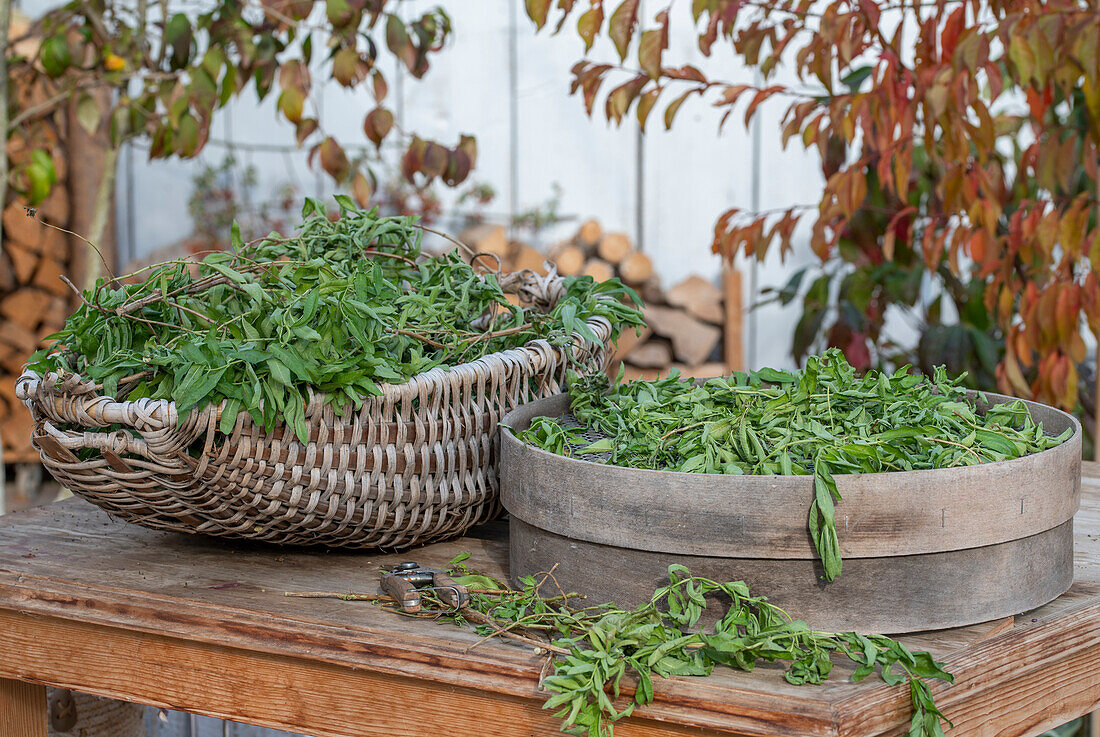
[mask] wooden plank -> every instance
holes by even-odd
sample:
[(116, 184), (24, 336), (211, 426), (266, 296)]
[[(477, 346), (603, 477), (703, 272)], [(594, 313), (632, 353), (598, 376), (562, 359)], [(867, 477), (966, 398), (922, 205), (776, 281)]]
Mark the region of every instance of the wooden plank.
[(23, 682), (6, 678), (0, 678), (0, 734), (4, 737), (46, 737), (47, 708), (46, 703), (46, 689), (43, 685)]
[[(218, 704), (202, 713), (239, 719), (238, 694), (220, 691), (228, 686), (263, 696), (273, 672), (282, 674), (269, 699), (247, 698), (247, 708), (276, 708), (268, 726), (306, 730), (272, 723), (299, 710), (312, 716), (339, 697), (355, 706), (353, 716), (381, 735), (375, 704), (365, 705), (364, 694), (382, 693), (377, 709), (403, 715), (400, 724), (389, 722), (387, 735), (425, 733), (419, 720), (441, 713), (440, 704), (487, 711), (472, 733), (555, 733), (556, 724), (538, 709), (541, 697), (535, 691), (539, 661), (522, 648), (490, 642), (466, 653), (476, 634), (390, 615), (368, 605), (282, 597), (292, 587), (376, 590), (369, 572), (390, 561), (409, 557), (231, 546), (213, 541), (150, 531), (114, 521), (83, 502), (72, 501), (0, 520), (0, 674), (76, 687), (64, 674), (76, 669), (91, 687), (156, 691), (162, 673), (192, 670), (187, 704), (205, 699), (208, 683), (216, 684)], [(1094, 683), (1100, 623), (1100, 465), (1084, 464), (1082, 507), (1076, 519), (1076, 584), (1057, 601), (1016, 619), (1012, 629), (991, 635), (1003, 622), (903, 637), (908, 646), (931, 650), (959, 674), (959, 684), (936, 690), (949, 714), (965, 727), (954, 734), (1034, 734), (1037, 726), (1083, 714), (1100, 692)], [(658, 721), (764, 735), (901, 735), (908, 717), (907, 693), (869, 680), (855, 685), (834, 680), (820, 687), (795, 687), (782, 681), (782, 668), (763, 668), (751, 674), (720, 671), (705, 679), (673, 679), (657, 683), (658, 702), (615, 728), (624, 735), (636, 724), (656, 731)], [(506, 575), (506, 549), (498, 527), (474, 530), (476, 536), (416, 550), (415, 560), (436, 566), (463, 549), (472, 552), (471, 564), (494, 575)], [(324, 696), (333, 673), (366, 679), (346, 682), (357, 690)], [(269, 672), (254, 685), (247, 669), (286, 662), (294, 666)], [(49, 644), (22, 628), (49, 623)], [(348, 719), (353, 707), (335, 703), (339, 719)], [(222, 650), (234, 654), (231, 662), (214, 655)], [(103, 693), (143, 701), (134, 693)], [(155, 704), (178, 708), (168, 696)], [(125, 675), (144, 671), (143, 683)], [(96, 671), (106, 661), (119, 670)], [(834, 677), (844, 678), (845, 666), (838, 664)], [(323, 677), (322, 687), (312, 687), (314, 676)], [(93, 644), (87, 637), (112, 634)]]
[[(401, 735), (554, 733), (559, 723), (541, 707), (541, 697), (533, 692), (526, 698), (508, 697), (459, 686), (451, 686), (292, 658), (47, 617), (34, 617), (4, 610), (0, 614), (0, 648), (9, 655), (0, 664), (0, 675), (28, 674), (51, 685), (262, 726), (305, 732), (316, 737), (389, 737)], [(717, 734), (639, 719), (615, 727), (624, 736), (695, 735)], [(34, 732), (11, 732), (16, 737), (40, 737)]]
[(742, 284), (740, 271), (733, 265), (728, 265), (723, 272), (724, 305), (725, 313), (723, 342), (726, 367), (729, 372), (746, 370), (744, 354)]
[[(286, 598), (286, 590), (378, 591), (376, 578), (364, 573), (409, 558), (410, 554), (382, 556), (335, 552), (278, 550), (257, 546), (230, 546), (219, 541), (157, 532), (114, 521), (84, 502), (74, 500), (0, 519), (0, 608), (98, 625), (322, 663), (532, 700), (543, 661), (526, 648), (492, 641), (469, 650), (479, 638), (472, 630), (439, 626), (386, 613), (373, 606), (330, 600)], [(793, 734), (816, 735), (831, 730), (831, 684), (814, 690), (786, 684), (778, 668), (752, 674), (724, 671), (707, 678), (663, 681), (657, 701), (646, 712), (655, 720), (765, 735), (777, 724), (786, 724)], [(507, 545), (491, 528), (475, 532), (490, 535), (416, 549), (414, 561), (438, 567), (460, 552), (471, 552), (470, 565), (497, 577), (506, 577)]]
[[(957, 678), (955, 685), (935, 684), (932, 688), (938, 704), (956, 725), (953, 734), (995, 734), (999, 737), (1021, 737), (1038, 733), (1078, 717), (1100, 704), (1100, 602), (1095, 602), (1069, 611), (1054, 620), (1030, 622), (1037, 617), (1025, 618), (1025, 623), (1004, 634), (973, 645), (945, 661)], [(855, 695), (840, 708), (841, 735), (897, 734), (899, 719), (909, 710), (904, 695), (886, 688)]]

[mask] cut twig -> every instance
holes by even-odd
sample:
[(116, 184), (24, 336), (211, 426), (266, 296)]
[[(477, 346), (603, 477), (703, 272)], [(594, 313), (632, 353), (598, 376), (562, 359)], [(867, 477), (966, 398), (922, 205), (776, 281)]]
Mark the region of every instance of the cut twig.
[(495, 636), (500, 636), (538, 648), (563, 655), (570, 655), (569, 650), (538, 640), (524, 636), (499, 626), (494, 620), (479, 612), (464, 606), (460, 611), (463, 616), (470, 621), (488, 626), (493, 629), (494, 633), (482, 639), (468, 647), (467, 651)]
[(339, 599), (345, 601), (378, 601), (395, 602), (392, 596), (381, 594), (359, 594), (352, 592), (343, 593), (335, 592), (294, 592), (286, 591), (283, 596), (294, 598), (329, 599)]

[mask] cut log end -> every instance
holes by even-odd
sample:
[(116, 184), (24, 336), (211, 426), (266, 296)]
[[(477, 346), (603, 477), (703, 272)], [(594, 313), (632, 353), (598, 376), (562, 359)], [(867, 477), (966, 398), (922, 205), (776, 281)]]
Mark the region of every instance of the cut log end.
[(605, 261), (597, 258), (587, 260), (581, 273), (584, 275), (592, 276), (595, 281), (600, 282), (607, 281), (615, 276), (615, 268)]
[(591, 253), (596, 247), (600, 241), (603, 232), (600, 223), (593, 218), (582, 223), (574, 239), (575, 244), (579, 246), (587, 252), (585, 253)]
[(633, 249), (632, 245), (628, 236), (623, 233), (606, 233), (600, 240), (596, 250), (599, 257), (605, 261), (612, 264), (619, 264)]
[(641, 285), (651, 278), (654, 273), (652, 261), (644, 254), (638, 251), (632, 251), (623, 258), (619, 265), (619, 273), (625, 283), (632, 285)]
[(556, 264), (559, 274), (567, 276), (576, 276), (582, 273), (585, 263), (585, 255), (583, 250), (577, 246), (573, 245), (565, 245), (556, 252), (553, 257), (553, 262)]

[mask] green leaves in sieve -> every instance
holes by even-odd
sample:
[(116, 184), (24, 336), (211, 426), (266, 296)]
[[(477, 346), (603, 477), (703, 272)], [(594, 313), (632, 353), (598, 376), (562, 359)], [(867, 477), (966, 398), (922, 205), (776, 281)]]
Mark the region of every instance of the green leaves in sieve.
[[(835, 520), (836, 503), (843, 504), (836, 479), (839, 475), (955, 467), (1012, 459), (1054, 447), (1069, 438), (1070, 430), (1056, 437), (1048, 436), (1019, 400), (996, 405), (981, 414), (960, 385), (962, 378), (950, 381), (941, 367), (930, 378), (914, 374), (907, 367), (890, 374), (873, 371), (859, 377), (839, 350), (833, 349), (818, 357), (810, 357), (803, 371), (764, 370), (711, 380), (700, 386), (673, 376), (658, 380), (611, 384), (603, 375), (570, 377), (571, 412), (585, 428), (609, 436), (597, 449), (611, 451), (607, 463), (636, 468), (697, 473), (813, 476), (813, 494), (808, 507), (807, 527), (829, 582), (842, 573), (842, 562)], [(556, 419), (542, 417), (535, 432), (520, 433), (523, 440), (553, 452), (582, 455), (597, 448), (569, 446)]]

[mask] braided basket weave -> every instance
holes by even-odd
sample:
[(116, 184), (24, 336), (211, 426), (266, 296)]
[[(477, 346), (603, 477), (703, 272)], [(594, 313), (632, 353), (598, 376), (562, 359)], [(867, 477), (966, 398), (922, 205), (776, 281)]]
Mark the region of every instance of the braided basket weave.
[[(289, 428), (279, 425), (269, 434), (242, 411), (230, 436), (218, 431), (219, 407), (194, 408), (180, 422), (174, 402), (165, 399), (121, 401), (98, 395), (96, 385), (73, 373), (39, 375), (27, 369), (17, 382), (16, 392), (35, 420), (32, 442), (47, 469), (66, 488), (116, 516), (150, 528), (297, 545), (398, 549), (456, 536), (500, 513), (494, 435), (499, 419), (520, 404), (561, 392), (566, 370), (595, 371), (605, 368), (611, 325), (601, 316), (587, 322), (601, 342), (592, 344), (575, 335), (572, 353), (540, 339), (451, 368), (437, 367), (401, 384), (381, 385), (382, 395), (366, 399), (361, 409), (338, 416), (321, 395), (311, 395), (305, 414), (310, 443), (303, 445)], [(563, 278), (525, 271), (500, 277), (501, 287), (537, 309), (548, 310), (564, 295)]]

